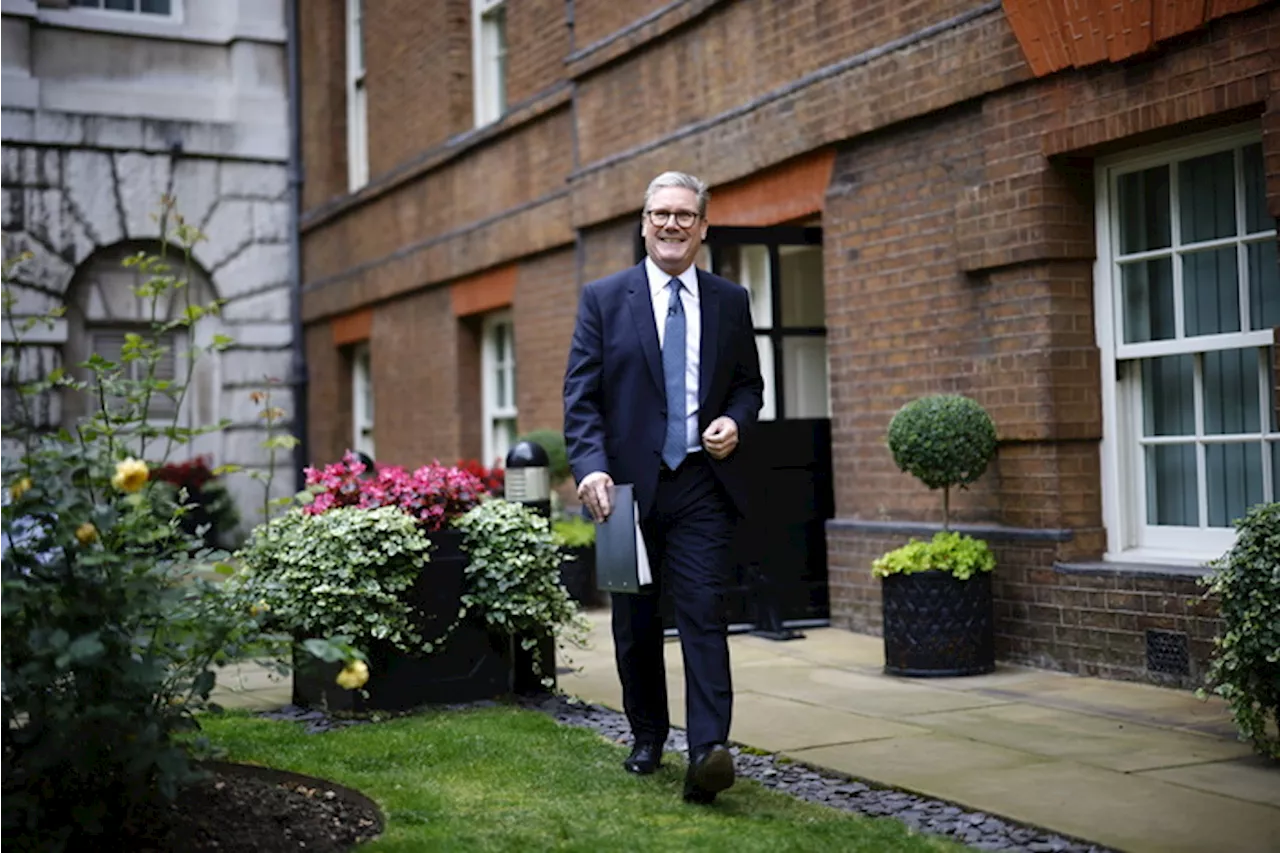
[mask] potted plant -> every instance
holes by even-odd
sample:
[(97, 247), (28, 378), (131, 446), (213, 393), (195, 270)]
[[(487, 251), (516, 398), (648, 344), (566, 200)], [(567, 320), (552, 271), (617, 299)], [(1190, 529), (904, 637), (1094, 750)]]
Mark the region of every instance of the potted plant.
[(316, 665), (295, 675), (295, 703), (351, 709), (406, 709), (422, 704), (465, 701), (530, 690), (554, 675), (554, 636), (576, 615), (554, 576), (561, 556), (545, 520), (518, 504), (491, 497), (475, 475), (436, 463), (409, 472), (399, 466), (377, 465), (372, 472), (351, 452), (340, 462), (308, 471), (304, 506), (256, 530), (241, 554), (241, 582), (263, 588), (263, 602), (299, 640), (316, 632), (346, 636), (369, 656), (370, 681), (362, 694), (336, 691), (330, 669)]
[(882, 579), (883, 630), (886, 673), (905, 676), (953, 676), (979, 674), (994, 671), (994, 634), (991, 574), (996, 562), (986, 542), (950, 529), (950, 489), (956, 486), (963, 488), (981, 477), (994, 453), (997, 441), (995, 426), (987, 412), (976, 401), (960, 395), (932, 395), (908, 403), (894, 417), (888, 429), (888, 444), (898, 468), (919, 478), (928, 488), (943, 490), (943, 528), (927, 543), (913, 538), (908, 544), (890, 551), (873, 562), (873, 573)]

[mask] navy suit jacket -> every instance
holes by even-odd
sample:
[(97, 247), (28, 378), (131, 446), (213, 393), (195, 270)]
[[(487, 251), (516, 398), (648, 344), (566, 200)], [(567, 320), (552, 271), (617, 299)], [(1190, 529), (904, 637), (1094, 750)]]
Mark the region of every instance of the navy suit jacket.
[[(618, 483), (632, 483), (642, 516), (647, 516), (654, 501), (666, 428), (666, 401), (659, 340), (644, 263), (586, 285), (580, 297), (564, 383), (564, 429), (568, 459), (577, 482), (593, 471), (605, 471)], [(747, 474), (740, 461), (741, 444), (748, 441), (763, 401), (763, 387), (750, 312), (749, 294), (744, 288), (718, 276), (697, 269), (701, 320), (698, 423), (700, 435), (715, 418), (725, 414), (737, 422), (740, 446), (723, 461), (707, 458), (740, 515), (747, 513)]]

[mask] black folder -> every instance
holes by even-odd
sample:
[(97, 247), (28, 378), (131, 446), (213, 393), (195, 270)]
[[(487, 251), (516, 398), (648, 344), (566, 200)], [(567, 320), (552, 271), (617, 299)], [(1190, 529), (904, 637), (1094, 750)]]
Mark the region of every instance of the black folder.
[(597, 586), (601, 591), (612, 593), (640, 593), (638, 550), (644, 545), (637, 535), (637, 518), (632, 484), (615, 484), (612, 489), (613, 509), (608, 517), (596, 525), (595, 547)]

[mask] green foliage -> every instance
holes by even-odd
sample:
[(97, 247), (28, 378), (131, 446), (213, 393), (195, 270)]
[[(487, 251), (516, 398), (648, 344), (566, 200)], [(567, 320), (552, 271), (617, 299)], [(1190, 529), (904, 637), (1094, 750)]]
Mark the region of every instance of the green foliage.
[(584, 548), (594, 545), (596, 531), (594, 523), (578, 515), (573, 515), (558, 519), (553, 524), (553, 532), (558, 542), (562, 547), (571, 548)]
[(386, 641), (407, 652), (432, 650), (414, 627), (414, 612), (403, 596), (423, 571), (428, 571), (430, 541), (413, 517), (396, 507), (361, 508), (339, 507), (317, 515), (298, 508), (255, 528), (236, 558), (242, 569), (225, 583), (246, 600), (253, 600), (286, 630), (300, 637), (345, 636), (357, 647), (364, 648), (373, 640)]
[(873, 574), (878, 577), (901, 573), (906, 574), (935, 570), (947, 571), (960, 580), (966, 580), (978, 572), (989, 572), (995, 568), (995, 558), (986, 542), (954, 531), (938, 531), (929, 543), (913, 539), (905, 545), (884, 554), (873, 562)]
[(935, 395), (917, 399), (903, 406), (891, 421), (888, 431), (888, 443), (895, 462), (900, 469), (918, 478), (930, 489), (969, 484), (977, 480), (985, 470), (995, 451), (997, 439), (994, 424), (986, 411), (975, 400), (959, 395)]
[[(151, 477), (146, 461), (163, 465), (172, 452), (221, 424), (187, 428), (177, 417), (187, 386), (156, 374), (172, 332), (189, 330), (219, 305), (194, 305), (187, 284), (191, 247), (202, 237), (165, 203), (160, 219), (165, 239), (158, 255), (136, 254), (124, 262), (137, 275), (133, 294), (150, 309), (150, 326), (128, 336), (118, 363), (94, 353), (82, 366), (89, 379), (75, 379), (61, 367), (35, 379), (18, 375), (27, 333), (39, 323), (51, 323), (61, 310), (40, 318), (16, 318), (9, 260), (4, 264), (5, 385), (17, 393), (5, 402), (5, 439), (20, 449), (4, 454), (2, 629), (4, 831), (21, 848), (80, 849), (89, 835), (108, 850), (112, 835), (190, 778), (192, 744), (175, 742), (174, 734), (192, 727), (194, 712), (207, 707), (218, 665), (249, 656), (279, 654), (286, 638), (269, 634), (241, 601), (195, 574), (219, 557), (183, 528), (186, 500)], [(59, 394), (84, 395), (89, 413), (77, 423), (55, 431), (38, 425), (32, 413), (44, 400)], [(165, 424), (150, 417), (152, 402), (170, 397), (176, 415)], [(186, 361), (185, 376), (205, 350), (195, 347), (176, 356)], [(158, 307), (173, 300), (185, 305), (172, 320)], [(170, 265), (174, 254), (182, 256), (182, 275)]]
[(996, 449), (997, 433), (990, 415), (975, 400), (959, 395), (933, 395), (917, 399), (903, 406), (890, 422), (888, 433), (888, 445), (898, 468), (920, 479), (929, 489), (944, 489), (944, 530), (950, 526), (950, 487), (964, 487), (978, 479), (986, 469)]
[(1215, 571), (1202, 581), (1208, 585), (1208, 594), (1219, 598), (1223, 633), (1215, 639), (1215, 650), (1207, 680), (1213, 692), (1227, 700), (1241, 738), (1249, 741), (1260, 754), (1280, 761), (1280, 737), (1275, 734), (1280, 718), (1280, 502), (1254, 506), (1237, 525), (1238, 535), (1234, 547), (1210, 566)]
[(568, 461), (565, 441), (563, 435), (555, 430), (542, 429), (532, 431), (521, 436), (517, 440), (525, 440), (533, 442), (539, 445), (547, 452), (549, 459), (549, 474), (551, 485), (556, 486), (568, 479), (571, 473)]
[(474, 508), (454, 522), (464, 535), (464, 546), (469, 558), (464, 606), (467, 610), (483, 617), (490, 626), (519, 636), (524, 647), (534, 651), (534, 664), (550, 679), (544, 667), (553, 663), (538, 660), (536, 641), (539, 636), (551, 634), (580, 646), (585, 644), (588, 625), (558, 578), (562, 558), (559, 546), (547, 520), (523, 504), (499, 499), (491, 499)]

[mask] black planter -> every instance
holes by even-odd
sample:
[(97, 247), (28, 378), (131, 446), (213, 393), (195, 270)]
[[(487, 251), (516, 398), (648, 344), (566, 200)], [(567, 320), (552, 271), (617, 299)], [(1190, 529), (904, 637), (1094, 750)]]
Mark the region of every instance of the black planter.
[[(369, 697), (339, 687), (334, 680), (342, 666), (318, 661), (302, 651), (294, 655), (293, 703), (297, 705), (347, 711), (387, 710), (402, 711), (423, 705), (465, 702), (498, 697), (515, 692), (535, 692), (530, 685), (541, 688), (539, 675), (533, 673), (531, 657), (507, 633), (490, 630), (481, 618), (468, 617), (445, 640), (442, 648), (429, 655), (409, 655), (385, 643), (374, 643), (365, 651), (369, 658), (370, 678), (364, 688)], [(439, 640), (458, 617), (467, 563), (460, 532), (444, 531), (430, 535), (434, 546), (428, 567), (405, 595), (420, 613), (418, 627), (426, 640)], [(544, 638), (543, 646), (548, 674), (554, 674), (554, 643)]]
[(572, 599), (585, 607), (594, 607), (599, 603), (600, 594), (596, 582), (595, 559), (595, 549), (593, 544), (584, 546), (563, 548), (565, 555), (573, 559), (563, 559), (560, 568), (560, 580)]
[(890, 575), (882, 580), (885, 661), (884, 672), (893, 675), (919, 677), (937, 677), (974, 675), (992, 672), (995, 667), (993, 609), (990, 572), (979, 572), (967, 580), (959, 580), (948, 572), (934, 570), (920, 573)]

